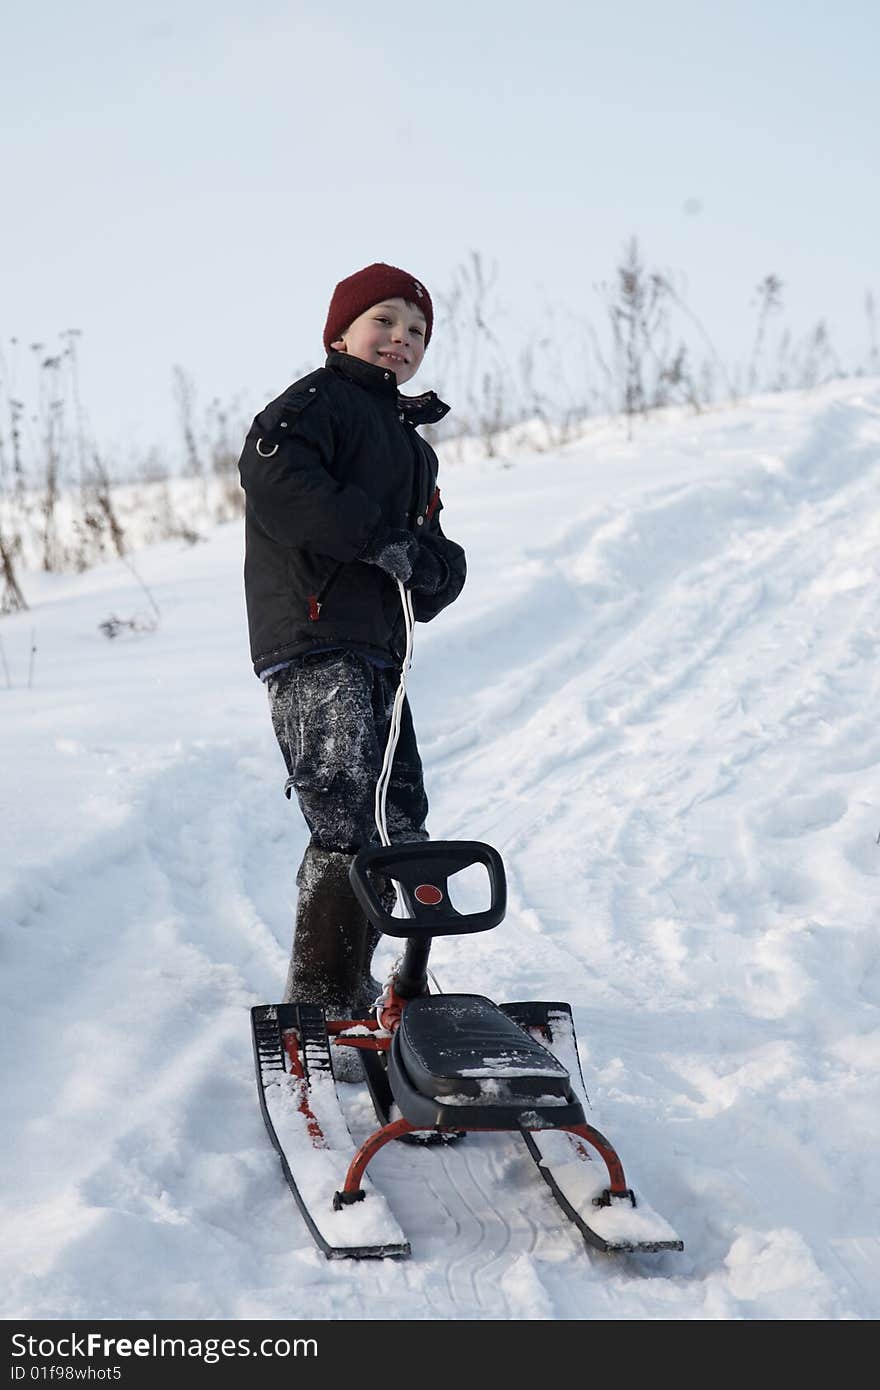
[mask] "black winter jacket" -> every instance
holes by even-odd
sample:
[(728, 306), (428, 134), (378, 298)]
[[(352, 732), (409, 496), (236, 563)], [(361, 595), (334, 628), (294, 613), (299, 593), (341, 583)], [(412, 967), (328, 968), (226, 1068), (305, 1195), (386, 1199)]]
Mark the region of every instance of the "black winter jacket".
[(438, 522), (437, 457), (414, 427), (441, 419), (449, 409), (433, 392), (409, 398), (398, 395), (395, 374), (344, 353), (330, 352), (325, 366), (296, 382), (256, 416), (238, 464), (246, 499), (245, 585), (252, 660), (256, 673), (311, 649), (332, 646), (358, 647), (398, 663), (403, 655), (404, 627), (397, 585), (381, 568), (357, 560), (368, 541), (385, 527), (411, 530), (444, 561), (446, 576), (440, 591), (430, 596), (412, 593), (416, 619), (427, 622), (457, 597), (463, 585), (466, 569), (463, 549), (445, 537)]

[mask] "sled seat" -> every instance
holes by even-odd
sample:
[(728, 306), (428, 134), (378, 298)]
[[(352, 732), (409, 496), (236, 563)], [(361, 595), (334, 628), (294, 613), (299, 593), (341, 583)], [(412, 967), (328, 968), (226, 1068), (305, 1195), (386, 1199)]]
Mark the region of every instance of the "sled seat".
[(423, 1127), (492, 1128), (544, 1128), (583, 1122), (583, 1111), (572, 1091), (569, 1073), (559, 1060), (484, 996), (465, 994), (440, 994), (408, 1001), (389, 1054), (389, 1082), (403, 1117)]

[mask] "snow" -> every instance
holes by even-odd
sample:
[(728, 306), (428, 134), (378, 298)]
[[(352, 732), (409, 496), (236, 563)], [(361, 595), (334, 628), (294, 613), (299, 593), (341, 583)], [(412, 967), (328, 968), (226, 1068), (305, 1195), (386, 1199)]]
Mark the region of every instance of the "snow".
[[(410, 689), (437, 838), (485, 838), (503, 853), (509, 877), (509, 916), (495, 931), (436, 940), (431, 963), (446, 990), (571, 1002), (593, 1124), (616, 1145), (630, 1183), (685, 1241), (684, 1253), (594, 1255), (563, 1217), (519, 1140), (487, 1133), (441, 1149), (389, 1144), (370, 1165), (370, 1176), (414, 1248), (409, 1262), (327, 1262), (302, 1223), (264, 1129), (253, 1076), (248, 1007), (277, 1001), (283, 984), (304, 826), (282, 793), (286, 773), (247, 654), (238, 522), (214, 528), (202, 544), (154, 543), (134, 558), (162, 613), (158, 628), (104, 637), (98, 624), (146, 612), (145, 594), (127, 568), (111, 562), (80, 575), (23, 576), (32, 611), (0, 621), (2, 746), (0, 885), (5, 1129), (1, 1155), (7, 1259), (0, 1311), (5, 1318), (215, 1318), (578, 1319), (870, 1319), (880, 1314), (880, 953), (877, 948), (880, 595), (880, 382), (855, 381), (637, 424), (630, 442), (618, 421), (597, 421), (567, 447), (444, 466), (444, 526), (469, 549), (470, 577), (460, 602), (418, 633)], [(372, 1128), (365, 1087), (344, 1087), (355, 1134)]]

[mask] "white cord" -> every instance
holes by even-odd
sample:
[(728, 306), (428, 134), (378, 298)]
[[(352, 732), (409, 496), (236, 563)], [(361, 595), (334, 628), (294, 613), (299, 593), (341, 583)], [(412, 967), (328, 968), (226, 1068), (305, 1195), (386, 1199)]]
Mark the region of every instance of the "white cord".
[(376, 785), (375, 802), (375, 821), (382, 846), (389, 846), (391, 842), (387, 829), (386, 812), (386, 802), (395, 753), (400, 734), (403, 707), (406, 695), (406, 677), (412, 661), (414, 626), (413, 597), (399, 580), (398, 585), (403, 611), (406, 636), (406, 645), (399, 683), (393, 705), (388, 737), (381, 771)]
[[(393, 706), (388, 738), (381, 771), (377, 781), (375, 799), (375, 820), (381, 842), (385, 847), (391, 844), (387, 829), (386, 814), (386, 800), (396, 748), (399, 738), (406, 691), (406, 677), (412, 663), (413, 644), (415, 620), (414, 616), (412, 595), (399, 580), (398, 585), (404, 617), (406, 644), (400, 679)], [(406, 916), (399, 894), (393, 915), (401, 917)], [(429, 972), (437, 993), (442, 993), (439, 983), (433, 973)]]

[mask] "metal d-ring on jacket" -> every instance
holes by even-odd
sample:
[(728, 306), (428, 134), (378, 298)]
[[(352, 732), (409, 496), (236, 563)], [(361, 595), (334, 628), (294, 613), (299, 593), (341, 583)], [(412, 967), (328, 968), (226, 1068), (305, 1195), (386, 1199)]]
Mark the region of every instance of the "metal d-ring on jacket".
[(330, 352), (325, 366), (296, 382), (255, 417), (238, 464), (246, 499), (245, 585), (252, 660), (257, 673), (307, 651), (334, 646), (353, 647), (399, 663), (403, 653), (403, 625), (397, 585), (381, 568), (357, 560), (366, 543), (384, 527), (411, 530), (443, 560), (448, 575), (438, 593), (413, 595), (416, 619), (427, 622), (457, 597), (463, 585), (466, 571), (464, 551), (440, 529), (436, 455), (415, 427), (440, 420), (450, 409), (432, 391), (416, 398), (399, 395), (394, 373), (344, 353)]

